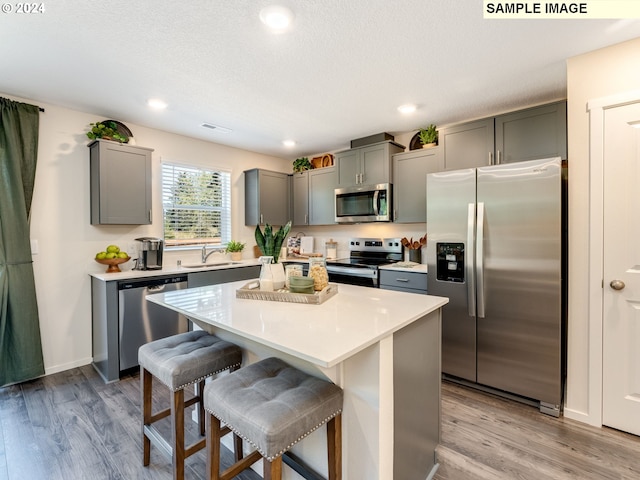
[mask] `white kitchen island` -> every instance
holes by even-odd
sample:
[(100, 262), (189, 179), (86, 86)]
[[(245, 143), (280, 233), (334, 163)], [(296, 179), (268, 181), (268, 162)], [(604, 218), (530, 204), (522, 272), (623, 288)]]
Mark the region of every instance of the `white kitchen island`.
[[(440, 436), (440, 382), (441, 308), (448, 302), (447, 298), (339, 284), (339, 293), (321, 305), (312, 305), (236, 298), (236, 290), (248, 283), (243, 281), (150, 295), (146, 299), (182, 313), (200, 327), (242, 347), (244, 351), (243, 365), (261, 358), (276, 356), (312, 374), (329, 379), (344, 389), (343, 430), (343, 478), (347, 480), (425, 480), (435, 473), (435, 450)], [(314, 470), (326, 476), (326, 429), (319, 429), (293, 448), (292, 452), (303, 460)], [(294, 479), (301, 478), (294, 472), (285, 468), (285, 478)]]

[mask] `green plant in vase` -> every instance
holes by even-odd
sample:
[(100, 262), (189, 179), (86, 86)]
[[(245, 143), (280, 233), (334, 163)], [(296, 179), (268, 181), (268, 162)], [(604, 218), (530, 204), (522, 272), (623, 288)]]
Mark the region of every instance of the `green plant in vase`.
[(242, 252), (246, 244), (238, 241), (232, 240), (227, 243), (226, 247), (226, 251), (230, 253), (241, 252)]
[(262, 231), (259, 224), (256, 226), (255, 237), (258, 247), (264, 256), (272, 256), (274, 263), (278, 263), (278, 261), (282, 245), (291, 228), (291, 221), (290, 221), (275, 232), (270, 224), (265, 224), (264, 233)]
[(437, 144), (438, 138), (438, 133), (434, 124), (430, 124), (427, 128), (421, 128), (419, 132), (419, 137), (423, 146), (433, 145)]
[(237, 261), (242, 260), (242, 252), (246, 244), (238, 241), (232, 240), (227, 243), (225, 251), (230, 254), (232, 260)]
[(118, 128), (115, 122), (109, 121), (101, 122), (91, 123), (91, 130), (86, 133), (87, 137), (92, 140), (99, 139), (113, 140), (122, 143), (126, 143), (130, 140), (128, 137), (118, 132)]

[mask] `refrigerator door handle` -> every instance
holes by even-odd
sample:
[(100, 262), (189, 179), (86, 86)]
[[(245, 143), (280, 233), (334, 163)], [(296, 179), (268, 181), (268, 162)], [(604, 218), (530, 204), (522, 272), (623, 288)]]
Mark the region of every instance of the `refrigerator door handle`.
[(477, 224), (476, 249), (476, 266), (477, 302), (477, 315), (480, 319), (485, 317), (484, 279), (484, 256), (483, 252), (484, 242), (484, 222), (485, 210), (483, 201), (478, 203)]
[(476, 317), (476, 297), (475, 280), (473, 272), (473, 251), (476, 213), (474, 203), (469, 203), (468, 206), (467, 242), (467, 247), (468, 253), (466, 254), (465, 265), (465, 275), (467, 283), (468, 314), (472, 317)]

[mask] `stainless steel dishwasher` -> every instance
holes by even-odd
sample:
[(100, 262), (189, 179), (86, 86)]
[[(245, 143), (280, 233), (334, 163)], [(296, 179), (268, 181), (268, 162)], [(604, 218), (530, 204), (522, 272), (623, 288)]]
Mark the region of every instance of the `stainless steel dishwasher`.
[(119, 312), (119, 366), (120, 372), (138, 366), (138, 348), (142, 345), (151, 341), (188, 331), (190, 323), (186, 317), (174, 311), (146, 301), (146, 295), (165, 292), (187, 288), (187, 275), (182, 276), (158, 277), (118, 282)]

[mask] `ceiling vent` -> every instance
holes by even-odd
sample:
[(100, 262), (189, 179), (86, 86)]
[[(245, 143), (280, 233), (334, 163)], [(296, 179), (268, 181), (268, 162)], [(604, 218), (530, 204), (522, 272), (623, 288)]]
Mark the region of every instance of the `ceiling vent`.
[(232, 131), (231, 129), (215, 125), (208, 123), (202, 123), (201, 126), (205, 128), (213, 130), (220, 133), (229, 133)]

